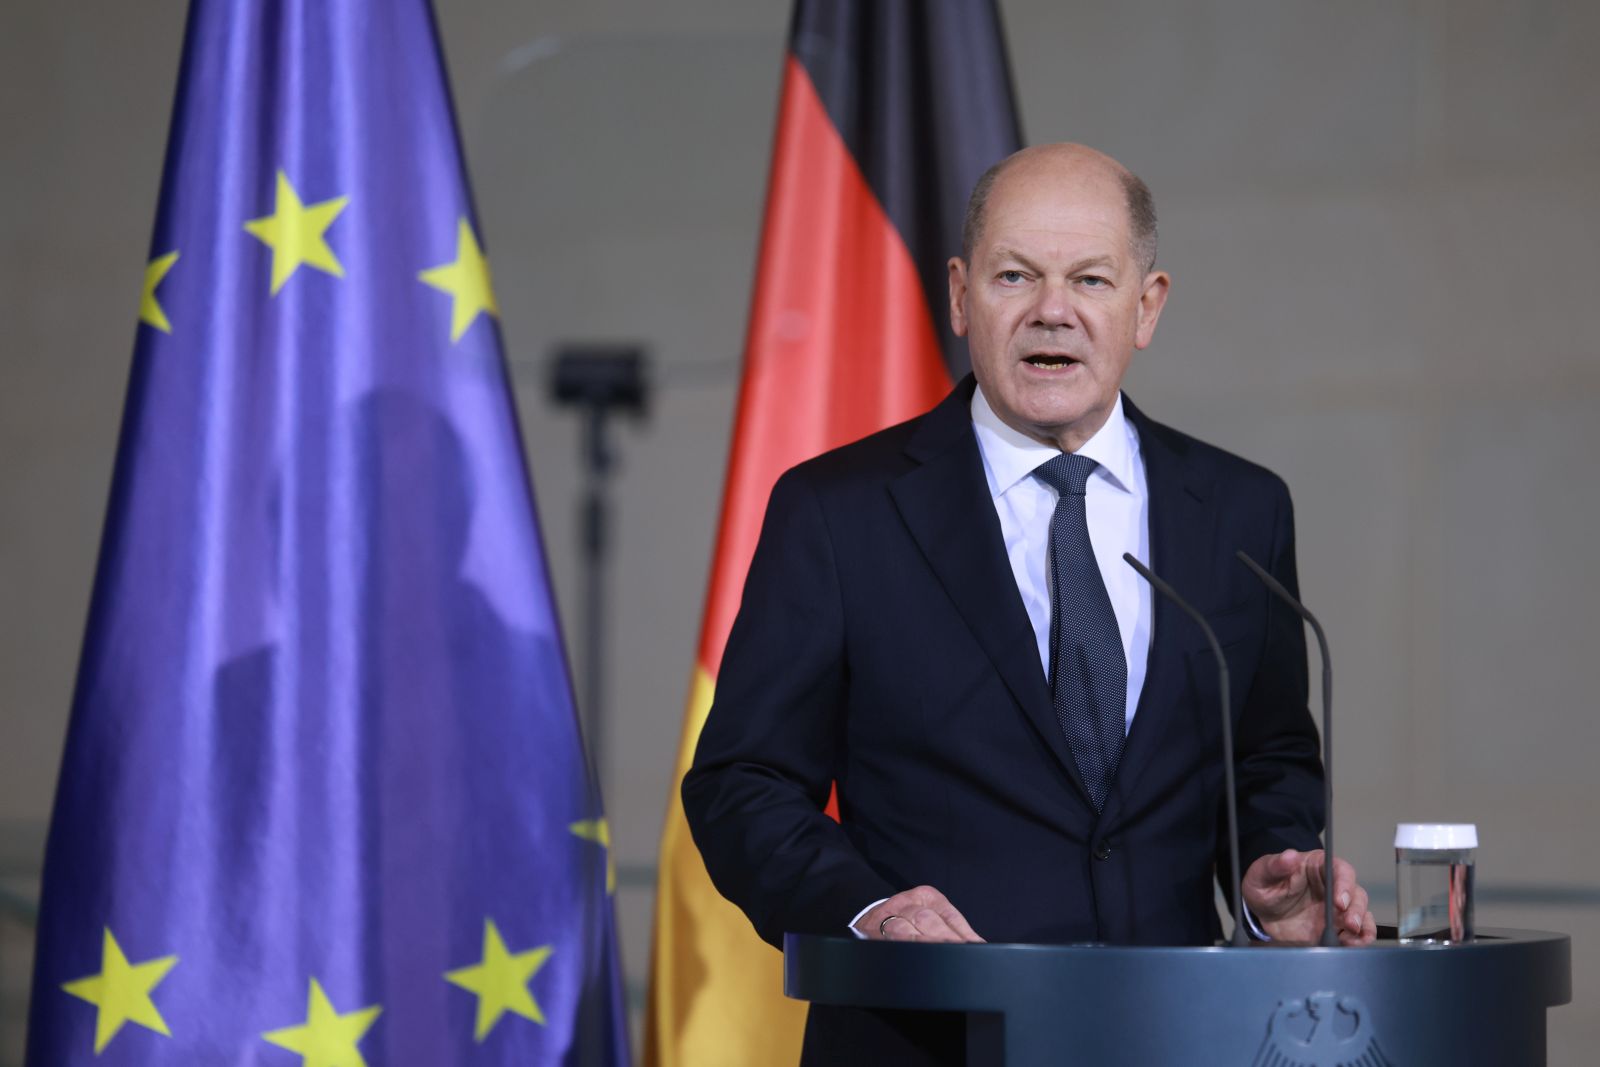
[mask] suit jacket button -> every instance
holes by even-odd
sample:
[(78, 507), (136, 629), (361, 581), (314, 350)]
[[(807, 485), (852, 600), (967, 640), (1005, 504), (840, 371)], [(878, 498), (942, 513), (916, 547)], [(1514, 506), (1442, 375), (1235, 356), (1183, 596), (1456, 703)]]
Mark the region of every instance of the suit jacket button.
[(1112, 853), (1112, 849), (1108, 843), (1102, 842), (1098, 846), (1093, 853), (1094, 859), (1103, 861), (1109, 859)]

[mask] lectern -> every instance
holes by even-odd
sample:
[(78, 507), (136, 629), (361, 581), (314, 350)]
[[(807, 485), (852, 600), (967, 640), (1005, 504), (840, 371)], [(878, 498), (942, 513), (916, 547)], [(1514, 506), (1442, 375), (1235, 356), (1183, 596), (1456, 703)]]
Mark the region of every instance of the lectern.
[(790, 935), (785, 939), (785, 994), (819, 1004), (966, 1013), (969, 1062), (976, 1065), (1069, 1065), (1152, 1067), (1199, 1064), (1250, 1067), (1431, 1067), (1442, 1064), (1538, 1065), (1546, 1062), (1546, 1009), (1570, 1002), (1570, 938), (1556, 933), (1502, 929), (1481, 930), (1475, 942), (1453, 945), (1400, 945), (1387, 928), (1374, 945), (1356, 948), (1255, 946), (1248, 948), (1119, 947), (1102, 945), (926, 944)]

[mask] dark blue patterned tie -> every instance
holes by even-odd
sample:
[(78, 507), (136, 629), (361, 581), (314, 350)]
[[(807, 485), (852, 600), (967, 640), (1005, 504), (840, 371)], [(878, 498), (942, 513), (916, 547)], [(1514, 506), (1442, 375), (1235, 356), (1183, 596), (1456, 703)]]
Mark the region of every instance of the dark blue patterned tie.
[(1052, 597), (1050, 678), (1054, 710), (1096, 811), (1101, 811), (1124, 744), (1127, 670), (1118, 624), (1092, 548), (1086, 519), (1085, 498), (1087, 480), (1098, 464), (1087, 457), (1064, 453), (1037, 467), (1033, 474), (1060, 494), (1051, 520), (1049, 562)]

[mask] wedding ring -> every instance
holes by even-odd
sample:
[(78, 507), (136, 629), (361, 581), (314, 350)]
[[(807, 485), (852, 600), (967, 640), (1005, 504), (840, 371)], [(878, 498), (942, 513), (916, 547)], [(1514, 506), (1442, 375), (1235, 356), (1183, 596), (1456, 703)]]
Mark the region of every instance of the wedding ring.
[(903, 919), (904, 917), (892, 914), (880, 921), (879, 928), (880, 937), (886, 937), (885, 928), (888, 922), (897, 919)]

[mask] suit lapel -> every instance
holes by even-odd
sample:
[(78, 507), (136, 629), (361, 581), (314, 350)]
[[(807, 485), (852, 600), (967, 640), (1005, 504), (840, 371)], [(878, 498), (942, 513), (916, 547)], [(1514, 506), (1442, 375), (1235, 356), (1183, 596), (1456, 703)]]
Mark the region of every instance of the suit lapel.
[[(1190, 460), (1185, 439), (1146, 417), (1124, 397), (1125, 409), (1139, 434), (1149, 497), (1150, 568), (1191, 601), (1209, 585), (1209, 572), (1215, 565), (1215, 511), (1207, 505), (1212, 492), (1209, 478)], [(1159, 594), (1155, 592), (1147, 675), (1101, 823), (1108, 826), (1135, 795), (1139, 778), (1161, 746), (1189, 681), (1187, 658), (1198, 632), (1191, 620)], [(1201, 600), (1199, 608), (1211, 606)]]
[(969, 374), (947, 399), (925, 417), (905, 450), (919, 465), (890, 483), (889, 491), (910, 533), (996, 671), (1072, 781), (1087, 799), (1066, 739), (1056, 721), (1033, 630), (1008, 563), (998, 517), (989, 493), (969, 413), (974, 381)]

